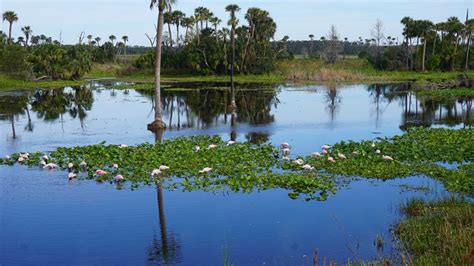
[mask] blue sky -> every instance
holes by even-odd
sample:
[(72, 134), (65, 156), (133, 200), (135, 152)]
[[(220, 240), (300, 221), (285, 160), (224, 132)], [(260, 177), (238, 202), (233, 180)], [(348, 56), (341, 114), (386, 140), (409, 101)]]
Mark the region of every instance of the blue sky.
[[(248, 7), (258, 7), (269, 11), (279, 27), (275, 38), (279, 39), (287, 34), (293, 40), (308, 39), (309, 33), (319, 37), (326, 34), (331, 24), (336, 25), (341, 37), (348, 37), (351, 41), (361, 36), (365, 38), (370, 37), (370, 29), (378, 17), (384, 22), (386, 36), (401, 36), (402, 27), (399, 22), (402, 17), (409, 16), (419, 19), (429, 19), (437, 22), (445, 20), (448, 16), (457, 16), (464, 20), (467, 7), (471, 10), (471, 17), (474, 17), (474, 0), (320, 0), (299, 0), (291, 1), (269, 0), (256, 0), (252, 1), (236, 0), (231, 1), (211, 0), (202, 1), (192, 0), (179, 0), (175, 8), (189, 15), (193, 13), (194, 8), (201, 5), (207, 7), (224, 21), (228, 16), (224, 11), (225, 6), (230, 3), (235, 3), (241, 6), (242, 10), (240, 14), (241, 22), (244, 22), (243, 15)], [(144, 32), (152, 33), (156, 19), (157, 10), (149, 11), (149, 0), (0, 0), (0, 11), (13, 10), (19, 15), (20, 20), (14, 26), (14, 36), (18, 37), (22, 26), (27, 25), (31, 26), (35, 34), (43, 34), (58, 39), (61, 32), (64, 43), (75, 43), (81, 31), (106, 39), (111, 34), (118, 36), (129, 35), (129, 44), (148, 45)], [(4, 22), (0, 25), (3, 31), (7, 30), (8, 24)]]

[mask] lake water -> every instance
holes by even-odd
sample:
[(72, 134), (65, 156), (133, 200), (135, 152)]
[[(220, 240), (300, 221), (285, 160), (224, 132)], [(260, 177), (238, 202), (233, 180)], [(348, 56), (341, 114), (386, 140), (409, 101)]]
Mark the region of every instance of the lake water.
[[(411, 197), (435, 198), (448, 195), (440, 183), (425, 177), (413, 177), (386, 181), (362, 179), (352, 180), (323, 202), (291, 200), (285, 190), (271, 190), (249, 194), (164, 191), (151, 187), (117, 190), (111, 185), (85, 181), (68, 182), (65, 172), (42, 171), (19, 166), (10, 167), (0, 166), (0, 265), (47, 264), (77, 265), (92, 264), (136, 265), (145, 264), (221, 265), (227, 260), (236, 265), (312, 265), (314, 249), (322, 261), (370, 260), (398, 254), (390, 230), (400, 218), (399, 206)], [(235, 124), (228, 111), (229, 93), (225, 90), (200, 84), (200, 90), (184, 90), (180, 85), (163, 92), (163, 115), (169, 129), (160, 137), (146, 130), (146, 125), (154, 119), (152, 95), (149, 91), (107, 89), (102, 83), (92, 83), (80, 88), (68, 88), (55, 90), (17, 91), (0, 92), (0, 155), (23, 151), (53, 151), (56, 147), (94, 144), (102, 142), (131, 145), (163, 139), (202, 134), (218, 135), (225, 139), (235, 138), (240, 141), (280, 143), (286, 141), (292, 144), (294, 153), (303, 155), (318, 150), (321, 145), (350, 139), (358, 140), (397, 135), (411, 126), (462, 128), (474, 124), (472, 99), (444, 99), (418, 98), (410, 92), (408, 84), (298, 86), (282, 85), (272, 87), (246, 86), (236, 94), (238, 110)], [(373, 242), (381, 234), (384, 239), (384, 248), (379, 250)]]

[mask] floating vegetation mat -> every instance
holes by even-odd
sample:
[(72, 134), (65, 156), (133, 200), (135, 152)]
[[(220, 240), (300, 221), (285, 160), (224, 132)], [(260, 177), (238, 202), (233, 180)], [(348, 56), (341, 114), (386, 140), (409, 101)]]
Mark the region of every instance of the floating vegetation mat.
[[(214, 191), (223, 189), (238, 192), (248, 192), (279, 188), (288, 190), (290, 198), (303, 198), (307, 200), (325, 200), (330, 193), (335, 193), (336, 188), (334, 176), (355, 176), (384, 179), (421, 175), (428, 176), (442, 181), (449, 190), (474, 195), (474, 129), (419, 129), (409, 130), (405, 135), (359, 142), (341, 142), (332, 146), (324, 145), (321, 150), (306, 156), (291, 157), (291, 145), (283, 142), (279, 148), (269, 144), (255, 145), (248, 143), (225, 142), (219, 137), (200, 136), (173, 139), (155, 144), (143, 144), (136, 146), (101, 144), (69, 148), (59, 148), (51, 153), (19, 153), (0, 159), (0, 164), (12, 165), (16, 163), (50, 169), (69, 169), (69, 178), (94, 179), (99, 182), (116, 182), (120, 187), (127, 183), (134, 189), (140, 186), (158, 183), (165, 188), (172, 189)], [(455, 169), (448, 169), (439, 165), (440, 162), (463, 164)]]

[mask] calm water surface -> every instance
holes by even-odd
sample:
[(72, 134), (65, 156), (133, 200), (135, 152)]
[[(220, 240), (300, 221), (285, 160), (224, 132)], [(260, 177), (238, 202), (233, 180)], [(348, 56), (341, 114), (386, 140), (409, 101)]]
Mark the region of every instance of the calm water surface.
[[(68, 182), (64, 172), (51, 172), (17, 166), (7, 167), (1, 166), (0, 171), (0, 265), (47, 264), (180, 264), (189, 265), (221, 265), (227, 257), (235, 265), (312, 265), (312, 254), (316, 248), (320, 258), (342, 262), (361, 259), (366, 260), (397, 254), (390, 230), (400, 217), (398, 206), (413, 196), (433, 198), (448, 195), (442, 185), (428, 178), (416, 177), (386, 181), (361, 179), (351, 182), (324, 202), (307, 202), (289, 199), (285, 190), (273, 190), (245, 194), (163, 191), (148, 187), (137, 190), (117, 190), (111, 185), (85, 181)], [(158, 138), (164, 139), (201, 134), (219, 135), (225, 139), (236, 138), (240, 141), (279, 143), (286, 140), (291, 143), (296, 154), (306, 154), (318, 150), (321, 145), (350, 139), (358, 140), (397, 135), (411, 126), (466, 127), (473, 124), (472, 99), (440, 99), (418, 98), (407, 90), (408, 85), (277, 86), (275, 90), (245, 90), (237, 94), (238, 113), (235, 124), (227, 109), (229, 94), (223, 90), (165, 91), (163, 99), (164, 119), (171, 128)], [(101, 84), (92, 84), (83, 88), (67, 88), (58, 90), (0, 92), (0, 155), (23, 151), (51, 151), (57, 147), (95, 144), (99, 142), (135, 144), (154, 141), (158, 137), (146, 130), (146, 125), (153, 119), (152, 94), (146, 91), (105, 89)], [(384, 235), (384, 249), (377, 249), (373, 242), (378, 235)]]

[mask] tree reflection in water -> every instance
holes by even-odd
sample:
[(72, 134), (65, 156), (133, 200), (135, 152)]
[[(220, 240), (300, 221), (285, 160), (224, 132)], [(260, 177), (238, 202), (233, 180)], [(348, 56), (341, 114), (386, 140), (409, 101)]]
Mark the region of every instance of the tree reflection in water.
[[(178, 239), (173, 232), (169, 232), (167, 228), (164, 205), (163, 190), (161, 186), (158, 183), (156, 187), (157, 197), (158, 213), (158, 217), (160, 232), (158, 237), (155, 233), (152, 242), (148, 249), (148, 262), (150, 263), (159, 265), (164, 264), (175, 264), (181, 262), (181, 247), (180, 243)], [(162, 142), (164, 130), (157, 130), (154, 132), (155, 136), (155, 142)]]

